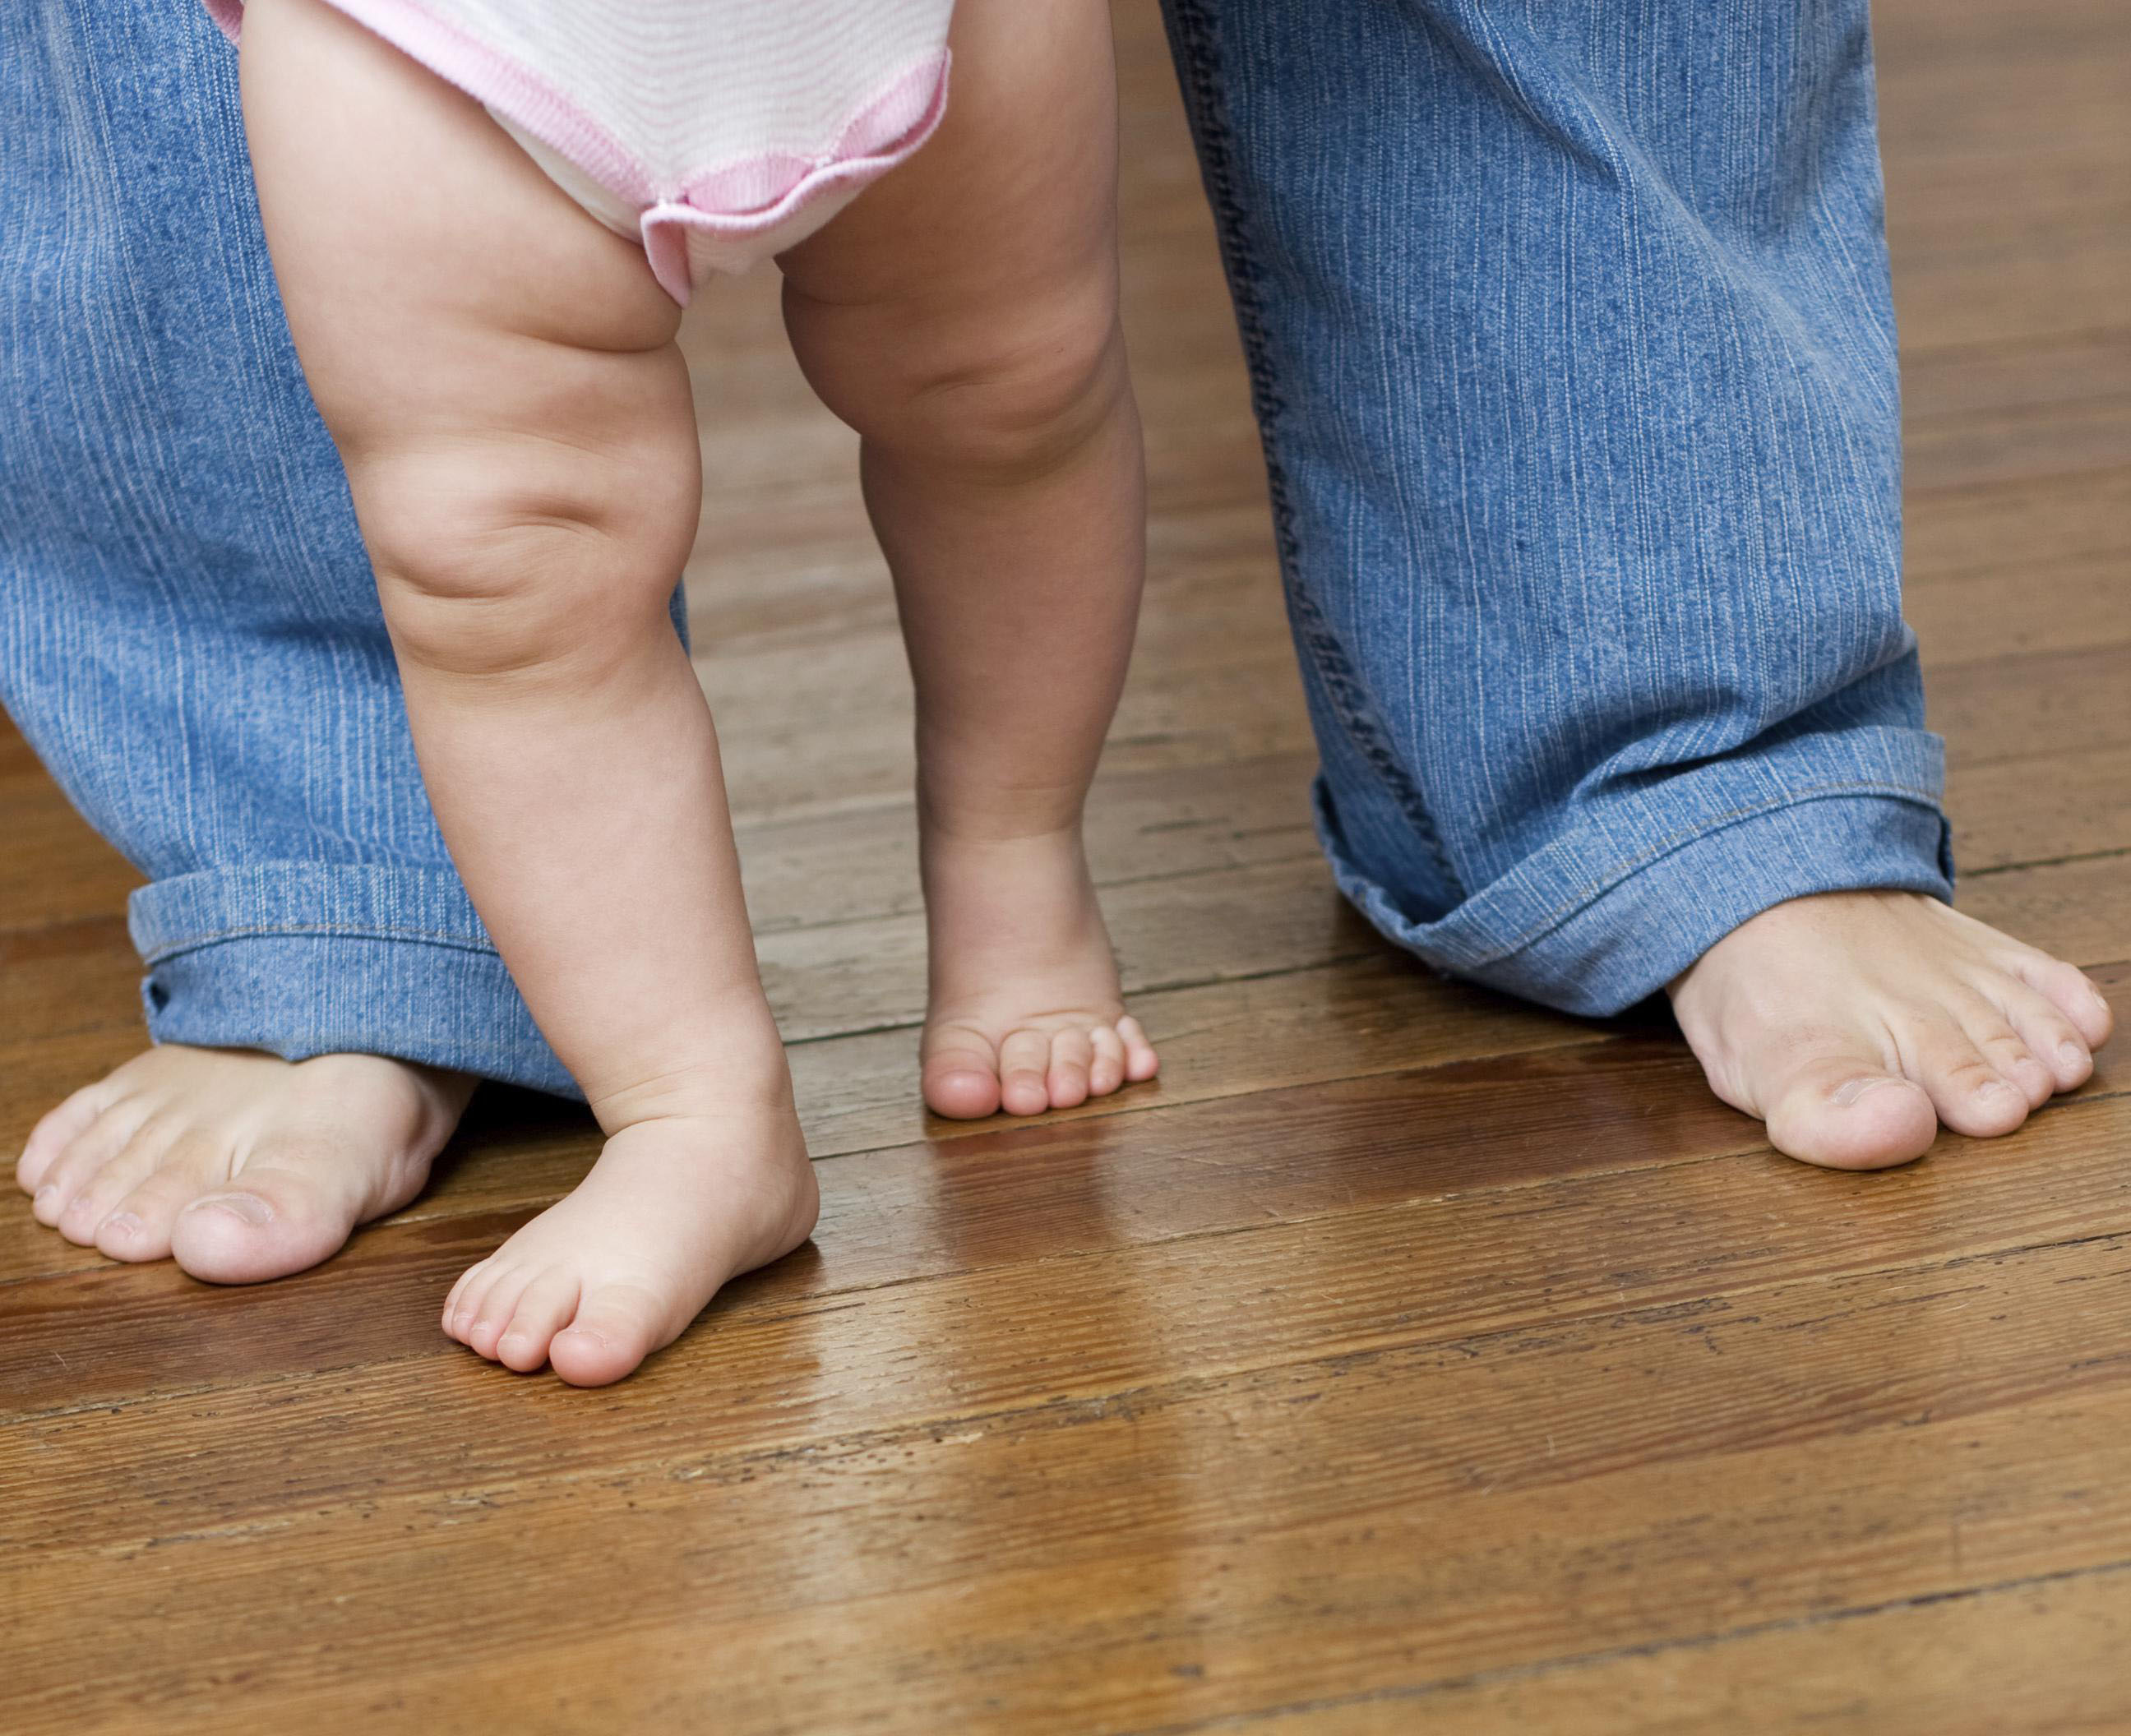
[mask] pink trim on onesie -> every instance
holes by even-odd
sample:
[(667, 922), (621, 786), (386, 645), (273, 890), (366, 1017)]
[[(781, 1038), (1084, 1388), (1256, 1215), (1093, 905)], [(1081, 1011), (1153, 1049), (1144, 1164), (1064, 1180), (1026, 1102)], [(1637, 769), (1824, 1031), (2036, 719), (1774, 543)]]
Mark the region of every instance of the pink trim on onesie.
[[(825, 198), (850, 194), (905, 160), (929, 139), (945, 112), (951, 54), (942, 47), (893, 74), (823, 149), (807, 157), (777, 151), (750, 154), (694, 174), (678, 187), (659, 188), (646, 165), (578, 105), (540, 76), (428, 11), (419, 0), (329, 0), (329, 3), (560, 154), (625, 203), (639, 208), (643, 244), (656, 280), (683, 307), (690, 301), (693, 286), (687, 237), (691, 229), (736, 240), (773, 231)], [(233, 42), (241, 30), (244, 0), (203, 0), (215, 22)]]

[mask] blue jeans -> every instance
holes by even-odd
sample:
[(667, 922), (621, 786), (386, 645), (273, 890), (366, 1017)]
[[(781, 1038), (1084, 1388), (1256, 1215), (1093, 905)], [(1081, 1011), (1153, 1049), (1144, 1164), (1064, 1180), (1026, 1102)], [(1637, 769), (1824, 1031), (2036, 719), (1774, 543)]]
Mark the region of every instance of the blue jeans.
[[(1294, 626), (1322, 754), (1319, 820), (1342, 887), (1385, 933), (1444, 969), (1579, 1012), (1614, 1011), (1658, 988), (1741, 920), (1787, 897), (1852, 886), (1950, 892), (1937, 742), (1924, 731), (1914, 643), (1899, 619), (1896, 391), (1863, 0), (1769, 8), (1759, 21), (1683, 0), (1633, 14), (1503, 0), (1168, 0), (1169, 19), (1253, 376)], [(149, 878), (130, 911), (154, 1038), (306, 1055), (347, 1049), (398, 1055), (550, 1090), (570, 1090), (467, 902), (424, 800), (377, 602), (337, 457), (308, 398), (276, 299), (244, 156), (233, 59), (199, 7), (161, 0), (27, 0), (0, 19), (0, 696), (73, 800)]]
[(1740, 922), (1793, 896), (1875, 886), (1951, 897), (1941, 742), (1926, 732), (1916, 643), (1900, 617), (1898, 385), (1865, 0), (1616, 7), (1538, 0), (1164, 0), (1252, 378), (1294, 631), (1319, 748), (1318, 826), (1343, 891), (1382, 933), (1445, 970), (1578, 1013), (1610, 1014), (1657, 990)]

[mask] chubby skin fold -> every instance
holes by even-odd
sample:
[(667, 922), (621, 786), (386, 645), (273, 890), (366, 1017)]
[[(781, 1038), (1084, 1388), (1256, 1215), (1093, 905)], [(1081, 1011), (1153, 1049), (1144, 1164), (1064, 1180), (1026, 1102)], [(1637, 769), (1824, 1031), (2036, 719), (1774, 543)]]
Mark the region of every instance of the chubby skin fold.
[[(446, 1328), (484, 1356), (591, 1384), (620, 1377), (684, 1328), (728, 1276), (787, 1253), (812, 1231), (818, 1198), (752, 950), (710, 714), (664, 610), (695, 533), (700, 494), (693, 405), (675, 337), (678, 311), (644, 259), (561, 194), (473, 103), (318, 0), (251, 7), (242, 50), (245, 106), (267, 233), (306, 377), (342, 456), (390, 625), (431, 801), (473, 899), (553, 1048), (583, 1086), (608, 1142), (583, 1185), (463, 1277), (446, 1305)], [(927, 1097), (947, 1113), (1032, 1112), (1152, 1075), (1155, 1058), (1125, 1009), (1080, 844), (1080, 806), (1124, 672), (1141, 577), (1141, 450), (1116, 318), (1111, 55), (1104, 12), (1090, 0), (1025, 9), (979, 0), (957, 25), (958, 101), (930, 146), (783, 260), (794, 347), (816, 390), (864, 438), (865, 491), (895, 576), (919, 696), (922, 812), (935, 1009), (925, 1042)]]
[[(685, 1327), (724, 1279), (804, 1240), (817, 1202), (747, 934), (708, 714), (663, 615), (697, 513), (693, 421), (673, 308), (637, 250), (585, 217), (470, 103), (314, 0), (259, 0), (245, 45), (246, 105), (274, 251), (303, 361), (347, 463), (396, 643), (433, 797), (468, 884), (550, 1038), (586, 1086), (610, 1140), (586, 1185), (464, 1275), (446, 1300), (445, 1327), (485, 1356), (587, 1384), (616, 1379)], [(922, 863), (931, 925), (931, 1007), (921, 1057), (925, 1099), (941, 1114), (1037, 1113), (1152, 1076), (1156, 1059), (1124, 1007), (1080, 843), (1080, 807), (1125, 663), (1140, 576), (1138, 433), (1116, 328), (1109, 47), (1099, 6), (964, 0), (956, 29), (956, 101), (927, 147), (783, 260), (792, 342), (821, 397), (862, 434), (866, 495), (894, 574), (919, 700)], [(2109, 1009), (2077, 969), (1924, 897), (1867, 890), (1792, 900), (1746, 922), (1670, 985), (1678, 1020), (1720, 1098), (1765, 1121), (1778, 1150), (1832, 1168), (1878, 1168), (1918, 1156), (1941, 1129), (1995, 1136), (2090, 1075)], [(38, 1221), (121, 1260), (170, 1258), (201, 1279), (250, 1283), (316, 1265), (361, 1224), (414, 1198), (472, 1089), (470, 1078), (371, 1055), (303, 1061), (172, 1045), (150, 1051), (60, 1103), (33, 1130), (17, 1169)]]

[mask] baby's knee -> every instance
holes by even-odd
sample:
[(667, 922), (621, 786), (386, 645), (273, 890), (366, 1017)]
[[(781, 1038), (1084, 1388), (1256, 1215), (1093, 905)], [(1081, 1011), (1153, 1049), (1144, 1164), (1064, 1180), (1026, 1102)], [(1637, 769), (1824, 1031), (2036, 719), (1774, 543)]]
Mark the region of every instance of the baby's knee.
[(648, 631), (664, 631), (664, 614), (692, 543), (701, 496), (693, 442), (678, 452), (644, 442), (606, 451), (513, 435), (470, 439), (449, 449), (374, 452), (349, 461), (350, 481), (387, 619), (400, 655), (431, 669), (464, 675), (510, 675), (581, 665), (617, 656)]
[(799, 357), (825, 404), (879, 449), (979, 480), (1011, 483), (1047, 473), (1066, 462), (1113, 423), (1130, 401), (1113, 288), (1106, 279), (990, 309), (884, 310), (807, 305), (788, 295), (787, 315)]

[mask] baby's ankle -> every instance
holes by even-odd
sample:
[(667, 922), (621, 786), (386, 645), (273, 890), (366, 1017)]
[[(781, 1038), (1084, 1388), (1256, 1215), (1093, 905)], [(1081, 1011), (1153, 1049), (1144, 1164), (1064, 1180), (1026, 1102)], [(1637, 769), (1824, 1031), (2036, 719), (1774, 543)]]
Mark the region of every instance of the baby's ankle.
[(797, 1115), (790, 1072), (782, 1045), (772, 1029), (767, 1036), (753, 1031), (736, 1031), (727, 1042), (706, 1045), (702, 1056), (588, 1095), (589, 1106), (603, 1131), (611, 1137), (624, 1129), (656, 1121), (697, 1121), (729, 1123), (740, 1120), (787, 1120)]
[(1088, 786), (1080, 781), (1062, 784), (1001, 782), (994, 778), (952, 777), (936, 769), (922, 770), (916, 796), (921, 839), (925, 848), (1079, 848)]

